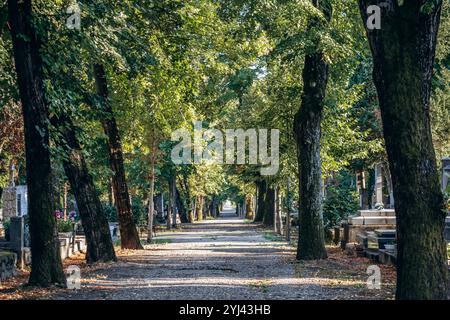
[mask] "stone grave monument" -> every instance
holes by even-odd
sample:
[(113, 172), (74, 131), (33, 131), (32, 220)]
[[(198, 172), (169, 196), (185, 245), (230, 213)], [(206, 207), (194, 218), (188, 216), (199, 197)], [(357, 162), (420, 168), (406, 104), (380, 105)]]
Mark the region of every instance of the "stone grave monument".
[(28, 201), (27, 186), (25, 185), (19, 185), (21, 186), (16, 186), (16, 210), (17, 216), (22, 217), (27, 215), (28, 205)]
[(11, 217), (15, 217), (17, 213), (16, 191), (16, 187), (14, 186), (9, 186), (3, 190), (2, 197), (3, 210), (2, 211), (3, 221), (9, 220)]
[[(375, 184), (374, 197), (372, 207), (376, 208), (379, 204), (384, 208), (394, 209), (394, 203), (393, 190), (390, 172), (388, 167), (385, 163), (380, 163), (375, 165)], [(384, 194), (388, 194), (387, 198)]]

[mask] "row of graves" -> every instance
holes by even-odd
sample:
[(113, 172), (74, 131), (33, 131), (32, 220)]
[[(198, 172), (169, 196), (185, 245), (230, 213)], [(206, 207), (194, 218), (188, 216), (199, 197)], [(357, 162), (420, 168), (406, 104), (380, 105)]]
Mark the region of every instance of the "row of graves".
[[(386, 165), (379, 164), (375, 166), (375, 189), (373, 193), (372, 206), (375, 209), (367, 209), (365, 204), (366, 194), (366, 187), (365, 174), (362, 172), (357, 175), (358, 187), (361, 203), (361, 209), (354, 215), (343, 221), (334, 229), (335, 242), (340, 244), (341, 248), (351, 255), (364, 256), (383, 264), (391, 264), (395, 265), (397, 253), (396, 240), (396, 217), (394, 207), (394, 201), (389, 172)], [(444, 158), (442, 161), (442, 189), (447, 192), (450, 188), (450, 158)], [(447, 240), (448, 248), (450, 248), (450, 211), (449, 215), (446, 219), (445, 238)]]
[[(17, 268), (22, 269), (26, 266), (31, 264), (31, 258), (29, 229), (26, 222), (28, 201), (27, 196), (27, 186), (16, 186), (12, 182), (8, 187), (4, 189), (2, 195), (2, 207), (0, 210), (0, 281), (12, 276), (15, 274)], [(80, 252), (86, 252), (86, 242), (83, 230), (79, 224), (74, 223), (72, 231), (68, 232), (59, 232), (58, 235), (60, 246), (61, 259), (63, 260)]]
[(27, 190), (26, 186), (15, 186), (12, 182), (8, 187), (3, 190), (2, 195), (2, 208), (0, 208), (0, 281), (5, 279), (14, 275), (17, 267), (21, 269), (31, 261), (28, 231), (24, 223), (24, 218), (27, 214)]

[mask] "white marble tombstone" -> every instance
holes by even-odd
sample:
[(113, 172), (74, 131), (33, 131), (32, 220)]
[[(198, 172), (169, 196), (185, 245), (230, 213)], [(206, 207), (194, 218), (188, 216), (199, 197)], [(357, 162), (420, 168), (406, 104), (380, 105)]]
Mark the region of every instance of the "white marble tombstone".
[(356, 189), (359, 196), (359, 205), (361, 209), (367, 209), (366, 198), (367, 198), (366, 179), (365, 171), (360, 171), (356, 173)]
[(378, 204), (383, 204), (383, 181), (382, 164), (376, 164), (375, 167), (375, 187), (374, 194), (375, 192), (374, 207)]
[(18, 217), (22, 217), (27, 215), (28, 205), (28, 200), (27, 187), (26, 185), (22, 185), (20, 186), (16, 186), (16, 197), (17, 201), (16, 208), (16, 213)]

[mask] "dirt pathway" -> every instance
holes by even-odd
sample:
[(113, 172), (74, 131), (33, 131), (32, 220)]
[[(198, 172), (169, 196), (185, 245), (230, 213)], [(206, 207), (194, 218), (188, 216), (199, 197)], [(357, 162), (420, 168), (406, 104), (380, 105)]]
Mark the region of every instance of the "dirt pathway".
[(225, 211), (220, 219), (184, 226), (182, 230), (157, 234), (157, 244), (146, 246), (146, 251), (120, 252), (118, 263), (81, 269), (82, 287), (79, 291), (60, 290), (47, 297), (53, 299), (185, 299), (207, 300), (212, 299), (365, 299), (391, 298), (393, 286), (389, 284), (385, 285), (382, 290), (367, 290), (366, 285), (368, 260), (360, 258), (347, 258), (337, 249), (330, 249), (330, 259), (324, 261), (299, 263), (295, 261), (295, 248), (282, 241), (276, 241), (264, 230), (237, 218), (233, 211)]

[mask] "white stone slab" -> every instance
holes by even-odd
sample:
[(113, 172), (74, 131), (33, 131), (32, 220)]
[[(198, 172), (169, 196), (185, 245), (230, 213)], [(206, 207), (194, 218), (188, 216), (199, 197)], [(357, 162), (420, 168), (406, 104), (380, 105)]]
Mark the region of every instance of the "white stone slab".
[(358, 214), (363, 217), (373, 217), (386, 216), (390, 216), (395, 217), (395, 210), (391, 209), (384, 209), (382, 210), (362, 210), (358, 211)]

